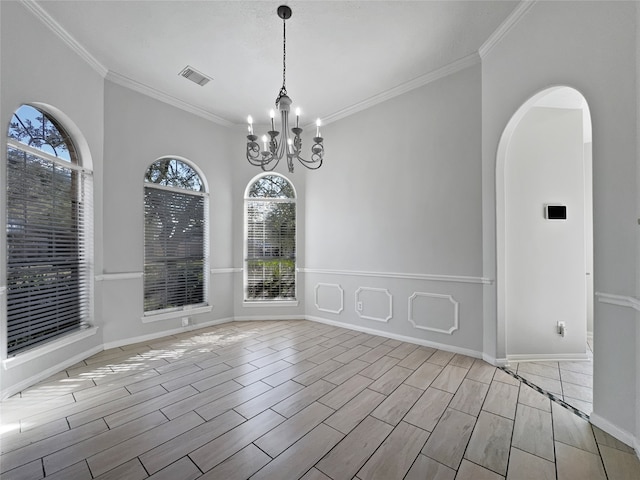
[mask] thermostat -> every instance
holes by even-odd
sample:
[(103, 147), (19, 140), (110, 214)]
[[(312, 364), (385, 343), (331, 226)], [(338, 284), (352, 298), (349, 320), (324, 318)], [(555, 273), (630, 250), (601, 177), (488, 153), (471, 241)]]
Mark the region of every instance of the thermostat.
[(567, 211), (565, 205), (551, 204), (547, 204), (544, 208), (545, 219), (563, 220), (567, 220)]

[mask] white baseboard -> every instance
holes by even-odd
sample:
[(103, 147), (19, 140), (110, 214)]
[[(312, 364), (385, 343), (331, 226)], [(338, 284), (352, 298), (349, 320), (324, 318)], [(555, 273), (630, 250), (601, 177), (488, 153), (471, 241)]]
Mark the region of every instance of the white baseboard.
[(453, 346), (425, 340), (413, 337), (406, 336), (367, 327), (363, 327), (359, 326), (313, 316), (305, 316), (307, 320), (330, 325), (380, 336), (401, 341), (430, 347), (449, 352), (461, 354), (475, 358), (483, 359), (483, 354), (481, 352), (461, 347)]
[(103, 343), (103, 349), (106, 350), (119, 347), (148, 341), (176, 334), (199, 329), (230, 322), (234, 320), (231, 316), (226, 318), (218, 319), (206, 322), (194, 324), (169, 330), (165, 330), (146, 335), (108, 342)]
[(583, 354), (525, 354), (507, 355), (506, 359), (507, 363), (514, 362), (514, 363), (533, 362), (541, 362), (576, 361), (589, 361), (590, 357), (585, 353)]
[(640, 440), (631, 433), (611, 423), (593, 411), (590, 415), (590, 422), (597, 427), (624, 443), (634, 448), (637, 456), (640, 460)]
[(54, 366), (48, 368), (3, 390), (0, 396), (0, 400), (3, 400), (37, 383), (42, 381), (55, 374), (71, 366), (76, 364), (89, 357), (103, 351), (103, 345), (98, 345), (84, 352), (66, 360)]
[(500, 367), (505, 367), (509, 364), (507, 359), (505, 358), (496, 358), (487, 354), (483, 353), (482, 355), (482, 359), (486, 362), (492, 365)]
[(304, 320), (306, 316), (298, 314), (297, 315), (270, 315), (248, 316), (237, 316), (233, 318), (233, 321), (263, 321), (286, 320)]

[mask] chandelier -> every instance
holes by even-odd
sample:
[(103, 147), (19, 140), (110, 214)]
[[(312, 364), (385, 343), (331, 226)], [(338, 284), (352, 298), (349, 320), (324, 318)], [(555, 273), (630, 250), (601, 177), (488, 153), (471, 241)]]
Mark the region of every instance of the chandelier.
[(289, 129), (289, 114), (292, 101), (287, 94), (286, 85), (286, 20), (291, 17), (292, 11), (290, 7), (283, 5), (277, 8), (277, 14), (283, 21), (283, 83), (275, 102), (276, 108), (280, 111), (282, 135), (278, 141), (279, 131), (275, 130), (274, 120), (275, 114), (274, 110), (270, 110), (271, 130), (261, 137), (261, 146), (258, 140), (258, 136), (254, 134), (252, 117), (248, 116), (247, 159), (253, 166), (259, 166), (266, 171), (272, 171), (282, 158), (286, 156), (289, 173), (294, 172), (294, 158), (307, 168), (314, 170), (319, 168), (322, 164), (324, 154), (323, 139), (320, 132), (320, 118), (316, 122), (316, 134), (313, 138), (314, 144), (311, 149), (311, 158), (307, 160), (300, 156), (302, 145), (301, 135), (303, 131), (299, 126), (300, 109), (296, 109), (296, 116), (295, 127)]

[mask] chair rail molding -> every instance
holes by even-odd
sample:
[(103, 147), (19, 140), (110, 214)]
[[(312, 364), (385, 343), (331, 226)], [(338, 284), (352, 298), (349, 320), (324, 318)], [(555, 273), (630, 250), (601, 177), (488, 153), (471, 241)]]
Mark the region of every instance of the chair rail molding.
[(431, 274), (409, 273), (387, 272), (359, 271), (340, 270), (326, 269), (300, 268), (299, 272), (310, 274), (320, 274), (342, 276), (372, 277), (406, 279), (409, 280), (419, 280), (443, 282), (465, 283), (489, 285), (493, 284), (493, 280), (485, 277), (464, 276), (454, 275)]
[(602, 292), (596, 292), (595, 295), (599, 303), (602, 303), (620, 306), (635, 309), (636, 311), (640, 311), (640, 299), (630, 296), (619, 295), (606, 293)]
[(95, 276), (95, 281), (109, 281), (130, 280), (134, 279), (143, 278), (144, 276), (143, 272), (122, 272), (118, 273), (103, 273)]

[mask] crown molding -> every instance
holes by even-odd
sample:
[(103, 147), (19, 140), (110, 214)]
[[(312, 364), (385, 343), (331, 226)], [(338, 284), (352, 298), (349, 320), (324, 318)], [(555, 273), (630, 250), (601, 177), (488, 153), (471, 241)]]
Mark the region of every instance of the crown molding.
[(106, 79), (112, 82), (150, 97), (215, 123), (227, 127), (234, 127), (235, 123), (218, 116), (206, 110), (183, 101), (177, 98), (172, 96), (113, 71), (109, 70), (106, 75)]
[(477, 53), (473, 53), (426, 74), (375, 95), (341, 110), (322, 119), (324, 125), (339, 120), (393, 98), (433, 82), (474, 65), (480, 63), (480, 58)]
[(522, 0), (513, 11), (491, 35), (478, 50), (479, 56), (483, 58), (490, 53), (494, 46), (498, 44), (502, 39), (524, 16), (531, 8), (535, 4), (537, 0)]
[(52, 32), (59, 38), (74, 52), (78, 55), (93, 69), (104, 78), (109, 70), (90, 53), (70, 34), (34, 0), (19, 0), (24, 7), (44, 24)]

